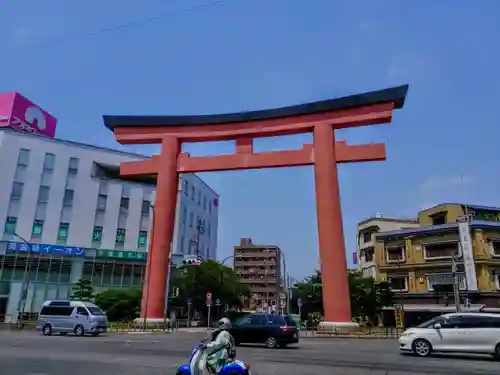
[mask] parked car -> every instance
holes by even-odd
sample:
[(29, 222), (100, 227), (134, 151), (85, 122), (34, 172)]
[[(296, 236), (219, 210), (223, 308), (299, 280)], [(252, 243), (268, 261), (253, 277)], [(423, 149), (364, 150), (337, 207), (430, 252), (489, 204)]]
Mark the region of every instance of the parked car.
[(299, 342), (299, 332), (293, 319), (288, 315), (254, 313), (242, 317), (236, 320), (232, 325), (230, 332), (233, 336), (237, 345), (242, 343), (255, 344), (263, 344), (268, 348), (284, 347), (290, 344), (295, 344)]
[(434, 352), (448, 352), (482, 354), (489, 354), (494, 356), (495, 358), (500, 359), (500, 314), (482, 313), (451, 313), (436, 317), (414, 328), (410, 328), (403, 332), (399, 340), (400, 348), (401, 352), (411, 352), (418, 356), (425, 357), (430, 355)]
[(108, 328), (108, 321), (105, 313), (97, 306), (89, 302), (60, 300), (58, 301), (46, 301), (42, 307), (36, 323), (36, 329), (42, 331), (43, 335), (48, 336), (57, 333), (64, 335), (68, 333), (73, 333), (77, 336), (83, 336), (87, 333), (97, 337), (100, 333), (106, 332)]

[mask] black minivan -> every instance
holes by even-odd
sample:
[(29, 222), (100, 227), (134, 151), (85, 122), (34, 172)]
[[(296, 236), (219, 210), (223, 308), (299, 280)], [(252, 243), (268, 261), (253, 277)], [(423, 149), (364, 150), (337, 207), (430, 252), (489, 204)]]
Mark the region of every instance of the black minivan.
[(230, 332), (234, 338), (237, 345), (242, 343), (249, 344), (263, 344), (268, 348), (285, 347), (290, 344), (295, 344), (299, 342), (299, 332), (293, 319), (288, 315), (253, 313), (242, 317), (236, 320), (232, 325)]

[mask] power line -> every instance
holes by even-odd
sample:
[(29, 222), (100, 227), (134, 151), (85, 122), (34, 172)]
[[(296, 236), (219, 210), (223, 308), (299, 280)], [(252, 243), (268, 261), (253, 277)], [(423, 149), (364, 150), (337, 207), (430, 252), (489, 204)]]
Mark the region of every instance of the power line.
[(196, 11), (226, 2), (229, 0), (213, 0), (180, 9), (170, 9), (159, 13), (155, 15), (122, 23), (109, 26), (86, 32), (63, 35), (48, 40), (44, 42), (30, 44), (29, 42), (25, 47), (36, 47), (50, 45), (59, 42), (63, 42), (75, 39), (94, 36), (102, 33), (106, 33), (121, 30), (158, 20), (168, 15), (178, 13)]

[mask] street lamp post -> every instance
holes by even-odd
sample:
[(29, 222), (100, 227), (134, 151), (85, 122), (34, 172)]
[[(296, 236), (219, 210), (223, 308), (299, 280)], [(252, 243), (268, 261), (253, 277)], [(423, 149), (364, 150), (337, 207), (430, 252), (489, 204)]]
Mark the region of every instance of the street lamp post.
[(146, 297), (144, 309), (143, 324), (143, 330), (145, 331), (147, 327), (147, 320), (148, 308), (149, 294), (150, 284), (149, 282), (150, 278), (151, 256), (150, 258), (151, 253), (149, 248), (149, 244), (153, 244), (154, 231), (155, 217), (155, 213), (154, 206), (149, 202), (149, 207), (152, 213), (151, 238), (148, 245), (147, 264), (145, 277), (143, 283), (143, 292), (146, 291)]
[[(284, 282), (285, 296), (287, 314), (291, 313), (290, 312), (290, 300), (288, 288), (289, 287), (288, 282), (287, 265), (286, 261), (286, 257), (284, 253), (280, 248), (279, 250), (280, 258), (282, 258), (283, 264), (283, 272), (284, 276), (283, 280)], [(268, 249), (265, 251), (270, 252), (271, 250), (272, 249)], [(266, 287), (267, 285), (267, 279), (266, 281)], [(280, 287), (281, 285), (281, 279), (280, 281)], [(267, 271), (267, 266), (266, 268), (266, 273)], [(280, 278), (281, 276), (281, 271), (280, 273)]]

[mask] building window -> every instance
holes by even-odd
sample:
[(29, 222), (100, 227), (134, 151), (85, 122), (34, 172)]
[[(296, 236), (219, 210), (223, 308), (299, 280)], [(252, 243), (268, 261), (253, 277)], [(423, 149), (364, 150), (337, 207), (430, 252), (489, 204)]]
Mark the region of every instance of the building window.
[(126, 231), (125, 229), (119, 228), (118, 230), (117, 228), (116, 235), (115, 244), (118, 245), (122, 245), (125, 243)]
[(208, 203), (208, 207), (209, 215), (211, 215), (212, 209), (212, 203), (210, 200)]
[(144, 216), (149, 216), (151, 205), (150, 201), (146, 200), (143, 200), (142, 202), (141, 215)]
[(4, 229), (4, 234), (15, 234), (17, 223), (17, 218), (13, 217), (7, 217), (5, 222)]
[(147, 239), (148, 233), (147, 231), (140, 231), (139, 234), (138, 238), (138, 242), (137, 247), (140, 248), (145, 248), (147, 243)]
[(204, 195), (203, 200), (203, 209), (206, 210), (207, 208), (207, 199), (206, 195)]
[(364, 253), (364, 261), (367, 262), (373, 262), (374, 260), (374, 249), (372, 248), (368, 248), (363, 251), (362, 256)]
[(432, 225), (441, 225), (446, 224), (447, 219), (446, 221), (447, 216), (446, 213), (444, 214), (440, 214), (432, 217)]
[(58, 243), (66, 243), (68, 237), (69, 227), (69, 223), (60, 223), (58, 231), (58, 235), (57, 238)]
[(209, 239), (211, 236), (211, 226), (209, 222), (208, 224), (207, 235)]
[(192, 200), (195, 201), (196, 197), (196, 191), (194, 186), (191, 187), (192, 193)]
[(197, 201), (198, 205), (201, 205), (201, 190), (199, 190), (198, 193), (198, 197)]
[(448, 259), (452, 257), (458, 253), (458, 242), (454, 241), (450, 242), (445, 242), (430, 244), (423, 244), (424, 252), (424, 257), (426, 260), (443, 259)]
[[(429, 274), (426, 276), (428, 289), (430, 291), (434, 291), (434, 286), (443, 285), (454, 285), (453, 275), (450, 273), (437, 273), (435, 274)], [(466, 290), (467, 288), (466, 282), (466, 277), (465, 273), (461, 272), (457, 272), (456, 276), (460, 290)]]
[(388, 279), (392, 291), (397, 292), (407, 292), (408, 290), (408, 282), (407, 284), (408, 278), (405, 276), (393, 276)]
[(400, 245), (402, 246), (390, 246), (386, 248), (387, 258), (387, 262), (390, 263), (397, 263), (404, 262), (405, 260), (405, 255), (404, 246)]
[(44, 222), (43, 220), (35, 220), (32, 227), (32, 237), (39, 237), (42, 235)]
[(98, 196), (97, 205), (97, 210), (100, 211), (105, 211), (106, 209), (106, 207), (107, 195), (103, 194), (99, 194)]
[(181, 220), (182, 224), (185, 224), (186, 222), (187, 213), (187, 209), (185, 206), (182, 208), (181, 215)]
[(20, 149), (19, 151), (17, 165), (27, 167), (29, 164), (30, 154), (30, 150), (26, 149)]
[(183, 185), (184, 195), (187, 196), (189, 195), (189, 186), (188, 181), (184, 180), (183, 183), (184, 187)]
[(492, 275), (493, 279), (496, 289), (496, 290), (500, 290), (500, 273), (498, 271), (494, 270), (492, 270)]
[(123, 197), (121, 197), (120, 204), (120, 208), (124, 210), (128, 210), (129, 208), (129, 198)]
[(12, 186), (11, 199), (21, 199), (22, 195), (23, 189), (24, 184), (20, 182), (14, 182)]
[(372, 240), (372, 232), (364, 232), (363, 235), (363, 242), (366, 243), (371, 242)]
[(40, 186), (39, 188), (38, 203), (47, 203), (49, 199), (49, 189), (51, 189), (47, 186)]
[(74, 190), (68, 189), (66, 189), (64, 194), (63, 201), (63, 206), (72, 206), (73, 201), (74, 197)]
[(72, 157), (69, 159), (68, 174), (73, 174), (73, 175), (78, 173), (79, 161), (79, 159), (77, 158)]
[(93, 231), (92, 238), (92, 242), (95, 243), (101, 243), (102, 239), (102, 234), (103, 230), (102, 226), (94, 226)]
[(500, 241), (496, 240), (490, 240), (488, 246), (489, 244), (489, 248), (491, 256), (496, 258), (499, 257), (500, 257)]
[(52, 171), (54, 170), (55, 160), (55, 155), (50, 153), (46, 153), (45, 156), (43, 168), (43, 170), (48, 171)]
[(192, 228), (194, 223), (194, 216), (193, 212), (190, 212), (189, 215), (189, 227)]

